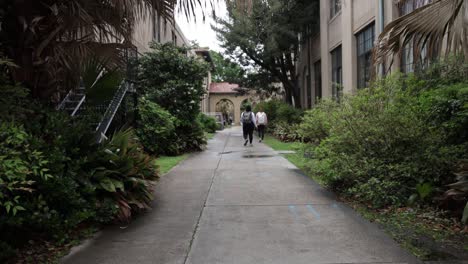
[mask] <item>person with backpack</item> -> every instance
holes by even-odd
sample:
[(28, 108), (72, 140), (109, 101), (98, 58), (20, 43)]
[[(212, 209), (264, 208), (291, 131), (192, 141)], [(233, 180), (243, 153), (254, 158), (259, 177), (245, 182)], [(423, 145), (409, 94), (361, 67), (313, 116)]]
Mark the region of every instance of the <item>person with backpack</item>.
[(258, 132), (259, 140), (260, 144), (262, 142), (264, 138), (265, 130), (268, 120), (267, 121), (267, 116), (265, 112), (263, 112), (263, 107), (260, 107), (259, 112), (257, 112), (256, 116)]
[(243, 129), (243, 137), (245, 141), (244, 145), (245, 147), (250, 140), (250, 146), (252, 146), (253, 136), (253, 132), (256, 126), (256, 119), (254, 114), (253, 113), (250, 105), (246, 105), (246, 109), (241, 115), (241, 122)]

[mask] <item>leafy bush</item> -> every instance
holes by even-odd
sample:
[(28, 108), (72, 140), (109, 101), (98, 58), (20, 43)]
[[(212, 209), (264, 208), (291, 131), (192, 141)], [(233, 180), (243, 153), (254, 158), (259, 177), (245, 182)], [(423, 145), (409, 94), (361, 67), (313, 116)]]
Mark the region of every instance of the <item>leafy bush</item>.
[(314, 149), (314, 159), (308, 165), (315, 175), (319, 177), (335, 190), (377, 207), (405, 204), (410, 196), (420, 190), (422, 186), (432, 186), (441, 187), (452, 182), (454, 178), (451, 173), (452, 166), (456, 160), (466, 155), (466, 138), (461, 141), (453, 140), (463, 138), (463, 128), (468, 117), (466, 113), (467, 98), (464, 91), (465, 83), (448, 87), (430, 89), (427, 84), (415, 79), (406, 79), (397, 77), (384, 80), (375, 87), (361, 91), (355, 96), (345, 97), (339, 105), (324, 101), (316, 108), (307, 112), (299, 130), (302, 136), (308, 138), (317, 145)]
[(257, 104), (255, 106), (253, 110), (255, 112), (259, 112), (261, 108), (266, 114), (267, 114), (269, 122), (273, 122), (277, 120), (277, 112), (280, 105), (284, 104), (284, 103), (278, 100), (272, 100), (268, 101), (264, 101)]
[(159, 154), (166, 154), (168, 146), (171, 143), (170, 138), (175, 134), (175, 128), (176, 118), (157, 104), (145, 99), (141, 99), (139, 103), (139, 115), (138, 126), (136, 133), (146, 149), (152, 153)]
[(107, 223), (116, 219), (127, 221), (131, 214), (147, 207), (151, 198), (152, 184), (157, 178), (154, 162), (147, 156), (129, 131), (118, 133), (102, 145), (97, 145), (91, 128), (84, 120), (74, 119), (43, 104), (32, 100), (23, 88), (0, 83), (0, 93), (5, 101), (15, 104), (0, 108), (0, 194), (0, 231), (2, 235), (0, 240), (0, 262), (7, 260), (16, 249), (23, 247), (30, 239), (53, 239), (61, 242), (80, 225), (98, 223)]
[(291, 124), (297, 124), (301, 122), (301, 117), (302, 119), (303, 112), (301, 109), (295, 108), (288, 104), (284, 103), (283, 103), (281, 104), (280, 104), (276, 111), (276, 119), (275, 121), (281, 122), (285, 122)]
[(202, 145), (206, 143), (204, 136), (203, 129), (198, 119), (200, 101), (204, 93), (203, 81), (208, 71), (208, 65), (197, 58), (186, 55), (189, 49), (174, 46), (173, 44), (162, 44), (154, 43), (151, 45), (152, 51), (145, 54), (140, 61), (141, 65), (139, 75), (140, 85), (139, 90), (140, 94), (144, 95), (150, 101), (156, 103), (167, 111), (178, 120), (174, 123), (176, 132), (171, 135), (170, 140), (165, 144), (169, 145), (166, 154), (178, 154), (183, 152), (201, 149)]
[(303, 115), (303, 111), (295, 108), (284, 102), (277, 100), (269, 100), (271, 101), (261, 102), (256, 105), (253, 112), (258, 112), (261, 108), (267, 114), (268, 120), (268, 129), (270, 133), (271, 133), (279, 139), (283, 141), (296, 141), (301, 139), (298, 133), (298, 128), (297, 126), (301, 121)]
[(333, 124), (332, 118), (330, 117), (339, 106), (335, 100), (329, 99), (325, 99), (312, 109), (305, 112), (303, 119), (301, 123), (298, 128), (298, 133), (302, 139), (306, 142), (310, 142), (314, 144), (317, 144), (328, 137), (331, 128)]
[(204, 129), (205, 132), (210, 133), (214, 133), (219, 129), (219, 125), (217, 123), (215, 118), (208, 116), (202, 113), (200, 113), (198, 119), (199, 117), (199, 121)]
[(183, 152), (197, 151), (201, 150), (201, 147), (207, 144), (202, 124), (196, 120), (189, 124), (185, 125), (181, 125), (177, 126), (175, 132), (170, 139), (169, 148), (167, 152), (168, 155), (179, 155), (185, 153)]
[(129, 222), (133, 213), (149, 208), (152, 197), (152, 190), (155, 182), (158, 178), (156, 171), (154, 160), (142, 152), (142, 147), (134, 136), (132, 129), (127, 129), (116, 133), (99, 147), (99, 151), (89, 157), (90, 161), (84, 164), (85, 170), (89, 176), (89, 181), (95, 186), (98, 197), (111, 197), (119, 208), (117, 216), (119, 220)]
[(52, 177), (49, 173), (48, 165), (49, 161), (45, 158), (43, 153), (34, 149), (33, 142), (33, 138), (25, 131), (23, 127), (18, 126), (13, 123), (4, 123), (0, 125), (0, 140), (2, 144), (0, 147), (0, 210), (2, 214), (8, 214), (15, 216), (17, 212), (26, 210), (24, 207), (24, 200), (35, 190), (34, 185), (40, 178), (46, 180)]
[(292, 142), (301, 140), (301, 136), (298, 132), (298, 124), (290, 124), (283, 121), (279, 121), (279, 122), (274, 123), (274, 126), (271, 132), (275, 137), (284, 142)]

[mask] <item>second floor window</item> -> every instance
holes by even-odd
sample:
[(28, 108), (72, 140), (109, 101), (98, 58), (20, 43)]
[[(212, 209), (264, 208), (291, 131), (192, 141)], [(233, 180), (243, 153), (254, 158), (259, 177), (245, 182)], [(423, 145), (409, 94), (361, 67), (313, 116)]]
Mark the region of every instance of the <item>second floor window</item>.
[[(414, 39), (410, 39), (404, 46), (402, 50), (401, 55), (400, 68), (403, 73), (409, 73), (413, 72), (418, 69), (422, 69), (426, 67), (428, 62), (427, 57), (427, 50), (425, 45), (421, 45), (420, 47), (416, 47)], [(433, 0), (408, 0), (399, 6), (400, 16), (403, 16), (408, 14), (419, 8), (431, 3)], [(414, 63), (417, 61), (417, 64)]]
[(375, 32), (375, 28), (374, 23), (360, 32), (356, 35), (357, 45), (357, 61), (358, 83), (358, 88), (363, 88), (369, 86), (371, 66), (372, 49), (374, 44)]
[(340, 45), (339, 47), (334, 49), (331, 53), (332, 63), (332, 96), (337, 99), (338, 99), (338, 101), (341, 96), (343, 88), (342, 85), (343, 85), (342, 72), (342, 49)]
[(330, 18), (332, 18), (338, 14), (341, 10), (341, 0), (330, 0)]

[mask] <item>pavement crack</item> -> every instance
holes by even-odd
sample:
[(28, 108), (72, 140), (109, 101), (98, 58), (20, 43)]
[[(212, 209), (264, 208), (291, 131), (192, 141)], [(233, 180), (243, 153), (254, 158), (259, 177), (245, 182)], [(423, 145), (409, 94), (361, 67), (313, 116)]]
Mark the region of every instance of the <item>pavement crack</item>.
[[(217, 165), (213, 172), (213, 174), (211, 178), (210, 185), (206, 196), (204, 202), (203, 206), (198, 217), (196, 225), (190, 241), (186, 256), (185, 255), (184, 264), (188, 263), (187, 262), (195, 239), (199, 228), (200, 223), (204, 210), (207, 206), (207, 201), (213, 185), (219, 166), (224, 155), (220, 155), (220, 157), (217, 163)], [(231, 136), (231, 133), (228, 133), (225, 143), (223, 147), (223, 151), (221, 152), (225, 152), (225, 150)]]

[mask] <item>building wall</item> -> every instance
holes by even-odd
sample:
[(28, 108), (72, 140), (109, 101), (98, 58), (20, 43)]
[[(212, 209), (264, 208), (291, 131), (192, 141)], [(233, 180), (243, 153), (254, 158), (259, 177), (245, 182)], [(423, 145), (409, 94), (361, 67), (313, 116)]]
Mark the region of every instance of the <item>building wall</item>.
[(135, 30), (133, 36), (134, 44), (138, 49), (139, 52), (142, 53), (150, 51), (149, 43), (155, 41), (161, 43), (165, 43), (172, 42), (178, 46), (187, 46), (191, 45), (179, 27), (176, 22), (172, 23), (159, 16), (155, 11), (146, 11), (144, 18), (138, 21), (135, 26)]
[[(332, 17), (330, 12), (331, 0), (320, 0), (320, 28), (319, 33), (311, 37), (309, 41), (305, 41), (301, 50), (298, 63), (297, 74), (300, 84), (304, 85), (304, 68), (309, 68), (311, 76), (312, 102), (308, 104), (305, 92), (301, 92), (301, 102), (303, 106), (312, 105), (317, 95), (315, 94), (314, 87), (318, 79), (314, 72), (314, 63), (320, 60), (321, 64), (322, 97), (332, 97), (332, 63), (331, 52), (340, 45), (342, 49), (342, 63), (343, 93), (355, 93), (357, 90), (358, 74), (357, 63), (358, 62), (356, 36), (361, 30), (374, 22), (375, 28), (375, 40), (381, 32), (379, 6), (381, 1), (377, 0), (342, 0), (342, 4), (341, 11)], [(394, 1), (387, 0), (383, 0), (384, 16), (384, 26), (398, 17), (399, 13)], [(395, 61), (392, 67), (393, 72), (398, 70), (399, 61)]]

